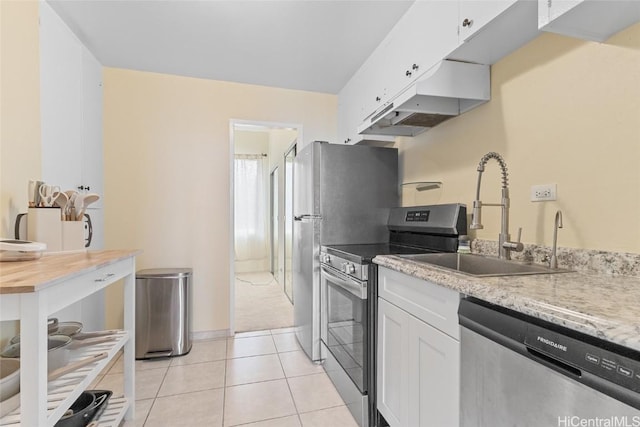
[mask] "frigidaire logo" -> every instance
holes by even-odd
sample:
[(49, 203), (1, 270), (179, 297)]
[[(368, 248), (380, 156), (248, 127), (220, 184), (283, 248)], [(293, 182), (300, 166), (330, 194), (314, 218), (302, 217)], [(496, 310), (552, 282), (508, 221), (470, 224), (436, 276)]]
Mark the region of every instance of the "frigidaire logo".
[(537, 336), (537, 340), (543, 343), (565, 352), (567, 351), (567, 346), (562, 345), (543, 337), (539, 336)]

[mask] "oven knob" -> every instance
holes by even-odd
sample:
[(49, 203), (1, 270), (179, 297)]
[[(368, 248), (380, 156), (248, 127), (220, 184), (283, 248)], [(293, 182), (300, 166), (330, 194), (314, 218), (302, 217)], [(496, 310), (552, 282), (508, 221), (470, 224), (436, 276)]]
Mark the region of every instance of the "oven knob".
[(355, 268), (354, 264), (349, 263), (345, 263), (344, 266), (344, 272), (348, 274), (354, 274), (355, 272)]

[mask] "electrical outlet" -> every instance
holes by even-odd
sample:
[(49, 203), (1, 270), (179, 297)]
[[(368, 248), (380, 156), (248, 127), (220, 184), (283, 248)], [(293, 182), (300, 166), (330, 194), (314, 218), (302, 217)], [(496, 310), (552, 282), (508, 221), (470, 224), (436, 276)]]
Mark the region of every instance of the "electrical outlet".
[(557, 184), (546, 184), (544, 185), (533, 185), (531, 188), (531, 192), (530, 199), (532, 202), (547, 201), (553, 201), (557, 199)]

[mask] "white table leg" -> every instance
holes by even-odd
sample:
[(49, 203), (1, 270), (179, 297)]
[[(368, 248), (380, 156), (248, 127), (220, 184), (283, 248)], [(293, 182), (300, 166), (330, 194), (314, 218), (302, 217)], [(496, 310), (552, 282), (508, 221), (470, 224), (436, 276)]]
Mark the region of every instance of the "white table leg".
[(47, 334), (46, 296), (41, 293), (30, 293), (21, 295), (20, 328), (21, 342), (20, 357), (21, 361), (20, 382), (21, 426), (43, 426), (47, 425)]
[(132, 258), (132, 273), (124, 278), (124, 329), (128, 331), (130, 337), (124, 348), (124, 394), (130, 403), (130, 407), (125, 415), (125, 420), (134, 420), (135, 414), (135, 262)]

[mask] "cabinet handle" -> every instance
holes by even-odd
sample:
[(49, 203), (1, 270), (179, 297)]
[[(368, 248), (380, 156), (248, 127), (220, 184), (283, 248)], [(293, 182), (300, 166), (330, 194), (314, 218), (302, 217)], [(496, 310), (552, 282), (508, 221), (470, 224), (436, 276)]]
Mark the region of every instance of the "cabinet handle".
[(376, 100), (378, 103), (381, 99), (379, 96), (376, 96)]
[(108, 273), (102, 278), (96, 279), (93, 281), (98, 282), (104, 282), (108, 280), (108, 278), (115, 276), (115, 273)]
[(350, 142), (351, 140), (352, 139), (348, 138), (343, 142), (346, 144)]
[(90, 191), (90, 187), (88, 186), (84, 187), (86, 186), (81, 185), (81, 186), (76, 187), (80, 190), (84, 190), (87, 189), (85, 190)]
[(473, 20), (466, 18), (463, 21), (462, 26), (465, 27), (471, 27), (473, 23)]
[(407, 70), (405, 74), (408, 78), (409, 77), (412, 75), (412, 72), (409, 70)]

